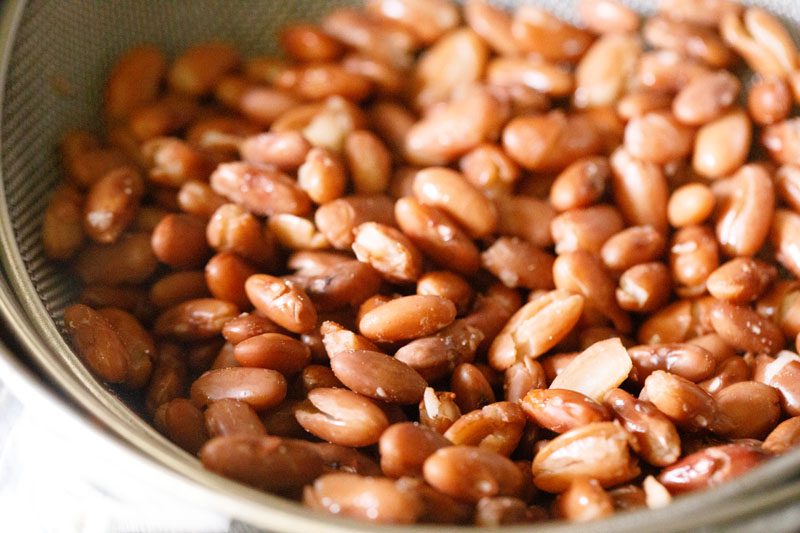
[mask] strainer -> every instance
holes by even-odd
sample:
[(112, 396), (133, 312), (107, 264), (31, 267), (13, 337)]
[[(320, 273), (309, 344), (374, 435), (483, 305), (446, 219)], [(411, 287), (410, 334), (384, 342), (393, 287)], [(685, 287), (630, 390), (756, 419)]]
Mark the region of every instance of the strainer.
[[(299, 505), (248, 488), (205, 471), (198, 461), (166, 440), (87, 372), (65, 341), (59, 325), (64, 306), (76, 296), (77, 285), (64, 269), (45, 260), (39, 237), (41, 216), (59, 176), (55, 147), (62, 132), (72, 127), (96, 129), (100, 124), (102, 86), (109, 65), (125, 50), (147, 41), (173, 55), (193, 43), (215, 38), (234, 42), (245, 56), (275, 52), (275, 29), (290, 19), (313, 19), (345, 1), (283, 0), (245, 2), (238, 0), (172, 0), (168, 3), (131, 0), (29, 0), (6, 0), (2, 22), (2, 64), (0, 70), (0, 170), (3, 176), (0, 191), (0, 255), (9, 287), (0, 282), (0, 312), (37, 366), (74, 401), (119, 439), (124, 459), (143, 461), (163, 474), (152, 480), (179, 479), (174, 487), (191, 486), (199, 501), (246, 522), (275, 531), (401, 531), (312, 513)], [(581, 532), (658, 530), (673, 531), (726, 528), (731, 531), (790, 531), (800, 526), (800, 512), (795, 503), (800, 495), (800, 459), (799, 451), (774, 460), (754, 472), (720, 488), (679, 500), (667, 509), (619, 514), (608, 520), (580, 526)], [(800, 27), (800, 3), (795, 0), (760, 0), (796, 30)], [(575, 0), (539, 0), (561, 17), (573, 18)], [(644, 13), (654, 10), (655, 0), (637, 0), (629, 3)], [(540, 531), (578, 531), (575, 526), (554, 524), (536, 527)], [(464, 528), (422, 526), (406, 530), (447, 532)], [(506, 528), (508, 532), (530, 530), (529, 526)]]

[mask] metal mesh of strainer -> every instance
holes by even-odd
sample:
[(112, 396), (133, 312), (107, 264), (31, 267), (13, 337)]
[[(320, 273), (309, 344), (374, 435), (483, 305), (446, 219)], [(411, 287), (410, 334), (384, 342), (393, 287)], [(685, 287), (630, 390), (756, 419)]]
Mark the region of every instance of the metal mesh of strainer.
[[(279, 0), (255, 2), (236, 0), (173, 0), (169, 2), (122, 0), (87, 2), (80, 0), (20, 0), (6, 2), (4, 65), (0, 86), (3, 90), (0, 123), (0, 167), (3, 187), (0, 196), (0, 254), (10, 283), (27, 319), (24, 323), (12, 324), (13, 328), (38, 335), (46, 349), (32, 352), (35, 360), (76, 400), (128, 441), (162, 463), (207, 486), (248, 501), (266, 502), (287, 521), (277, 524), (263, 516), (229, 507), (230, 512), (283, 529), (298, 529), (309, 524), (285, 516), (299, 514), (296, 508), (268, 496), (257, 496), (252, 492), (204, 473), (195, 461), (175, 450), (88, 374), (63, 340), (56, 325), (65, 305), (76, 295), (76, 285), (62, 266), (45, 261), (39, 237), (41, 217), (53, 187), (60, 178), (55, 148), (62, 132), (75, 127), (97, 129), (100, 124), (100, 97), (105, 76), (114, 59), (132, 46), (146, 42), (155, 44), (173, 56), (190, 44), (214, 38), (234, 42), (245, 56), (275, 52), (275, 30), (289, 19), (315, 19), (334, 6), (352, 1)], [(796, 0), (762, 0), (755, 2), (768, 7), (787, 21), (798, 21), (792, 25), (796, 39), (800, 29), (800, 3)], [(564, 18), (574, 18), (575, 0), (538, 0)], [(763, 468), (775, 479), (788, 477), (787, 468), (797, 470), (798, 456), (793, 463), (786, 461)], [(645, 14), (653, 11), (657, 0), (626, 1)], [(761, 480), (723, 488), (722, 495), (765, 483)], [(640, 528), (642, 519), (627, 523), (627, 527)], [(508, 5), (519, 3), (508, 0), (501, 2)]]

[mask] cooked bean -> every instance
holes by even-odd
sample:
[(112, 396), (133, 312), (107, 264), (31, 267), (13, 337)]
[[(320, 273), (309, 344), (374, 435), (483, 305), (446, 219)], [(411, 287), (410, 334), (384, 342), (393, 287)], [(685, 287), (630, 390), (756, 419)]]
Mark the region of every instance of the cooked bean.
[(552, 255), (517, 237), (500, 237), (486, 250), (481, 255), (481, 263), (484, 268), (493, 274), (508, 287), (523, 287), (531, 289), (553, 289), (553, 259)]
[(800, 417), (793, 417), (782, 422), (770, 432), (764, 441), (762, 448), (770, 453), (778, 455), (786, 452), (796, 447), (800, 442)]
[(764, 126), (773, 124), (783, 121), (790, 113), (792, 105), (792, 97), (790, 89), (786, 82), (780, 78), (771, 77), (759, 79), (749, 87), (747, 98), (747, 105), (750, 116), (757, 124)]
[[(532, 463), (532, 470), (536, 487), (547, 492), (564, 492), (575, 479), (585, 476), (593, 478), (604, 488), (631, 480), (641, 472), (636, 460), (629, 452), (631, 437), (619, 424), (611, 422), (595, 422), (577, 428), (562, 434), (552, 440), (539, 450)], [(588, 448), (594, 449), (590, 456), (582, 451)]]
[(380, 436), (389, 425), (386, 415), (376, 404), (367, 398), (349, 390), (332, 388), (318, 388), (308, 392), (308, 399), (298, 405), (294, 410), (296, 419), (305, 430), (316, 436), (337, 444), (356, 447), (365, 446), (378, 442)]
[(314, 219), (317, 226), (335, 249), (349, 249), (355, 238), (355, 229), (364, 222), (375, 222), (386, 225), (394, 225), (394, 220), (392, 200), (388, 196), (377, 195), (373, 196), (349, 196), (333, 200), (320, 206), (315, 213)]
[(85, 248), (78, 254), (75, 265), (76, 271), (84, 282), (108, 285), (118, 285), (126, 283), (137, 283), (145, 281), (151, 276), (158, 266), (158, 261), (152, 250), (150, 242), (150, 235), (145, 233), (123, 234), (114, 244), (91, 244)]
[(202, 265), (208, 256), (210, 251), (206, 241), (206, 226), (203, 221), (192, 216), (179, 214), (171, 214), (162, 219), (152, 233), (151, 242), (154, 253), (159, 260), (177, 269), (186, 269), (195, 268)]
[(636, 265), (656, 260), (664, 253), (666, 243), (663, 235), (650, 226), (633, 226), (616, 233), (606, 240), (599, 251), (605, 265), (611, 270), (626, 270)]
[(692, 183), (677, 188), (672, 194), (669, 199), (668, 208), (668, 218), (671, 225), (679, 228), (688, 226), (701, 224), (710, 216), (713, 211), (715, 203), (715, 199), (713, 193), (706, 185), (699, 183)]
[(657, 479), (673, 494), (678, 494), (690, 491), (713, 487), (743, 474), (768, 459), (770, 455), (758, 447), (744, 443), (736, 443), (709, 447), (688, 456), (662, 471)]
[(220, 164), (209, 179), (214, 191), (243, 206), (254, 213), (264, 215), (271, 215), (277, 213), (286, 213), (298, 215), (306, 214), (310, 209), (310, 200), (304, 191), (299, 188), (296, 182), (276, 168), (272, 167), (262, 167), (240, 162)]
[(265, 274), (256, 274), (249, 277), (244, 285), (248, 297), (255, 307), (277, 324), (295, 333), (307, 332), (313, 328), (317, 320), (317, 314), (313, 304), (304, 290), (291, 280), (278, 278)]
[(205, 424), (208, 434), (212, 438), (233, 435), (266, 435), (266, 429), (256, 413), (248, 403), (234, 399), (221, 399), (210, 404), (205, 412)]
[(280, 43), (288, 55), (295, 59), (302, 61), (323, 61), (336, 59), (342, 52), (342, 46), (338, 41), (324, 33), (320, 28), (307, 24), (294, 24), (284, 28), (280, 36)]
[(639, 25), (639, 17), (636, 12), (626, 7), (616, 0), (584, 0), (578, 4), (578, 12), (581, 19), (592, 32), (599, 33), (631, 32), (635, 31)]
[(398, 199), (394, 206), (394, 215), (400, 228), (412, 241), (416, 246), (440, 265), (464, 274), (472, 274), (478, 269), (480, 261), (479, 252), (472, 240), (441, 210), (424, 204), (414, 198), (407, 197)]
[(617, 209), (609, 205), (601, 204), (580, 209), (571, 209), (553, 218), (550, 227), (557, 254), (583, 249), (599, 254), (601, 248), (610, 237), (623, 230), (624, 224), (621, 215)]
[(624, 33), (608, 33), (596, 40), (581, 59), (575, 71), (576, 85), (573, 97), (574, 104), (578, 107), (596, 108), (613, 105), (624, 93), (628, 80), (635, 70), (642, 48), (641, 40), (635, 36)]
[(673, 374), (660, 370), (656, 370), (645, 380), (643, 395), (678, 426), (688, 430), (710, 429), (716, 432), (724, 432), (730, 428), (732, 424), (731, 420), (725, 414), (721, 413), (714, 399), (701, 388), (688, 380)]
[(611, 180), (612, 192), (617, 205), (626, 221), (633, 225), (650, 225), (660, 232), (667, 231), (667, 210), (668, 194), (666, 180), (660, 167), (654, 164), (635, 157), (629, 152), (623, 148), (619, 148), (612, 155), (610, 159), (612, 171)]
[(431, 334), (450, 324), (454, 319), (456, 314), (455, 307), (452, 302), (439, 296), (423, 295), (412, 295), (393, 300), (365, 314), (359, 322), (359, 328), (364, 335), (370, 339), (382, 341), (392, 341), (419, 337)]
[(307, 193), (311, 200), (320, 205), (332, 202), (343, 195), (347, 184), (347, 177), (343, 165), (334, 153), (324, 148), (311, 148), (308, 152), (298, 170), (297, 177), (298, 186)]
[(116, 330), (108, 319), (87, 306), (80, 304), (75, 304), (65, 309), (64, 322), (77, 351), (92, 371), (104, 380), (113, 383), (124, 382), (128, 376), (130, 355), (126, 347)]
[(362, 350), (343, 350), (335, 354), (331, 361), (331, 367), (337, 377), (349, 388), (359, 393), (371, 398), (391, 403), (404, 404), (416, 404), (421, 400), (427, 383), (418, 373), (402, 361), (376, 351)]
[(711, 375), (716, 365), (716, 360), (710, 352), (699, 346), (686, 343), (675, 343), (671, 344), (654, 344), (637, 346), (627, 349), (634, 366), (631, 377), (635, 381), (641, 384), (654, 370), (663, 370), (667, 371), (696, 383)]
[(774, 197), (773, 183), (767, 171), (762, 165), (749, 164), (742, 167), (728, 180), (720, 185), (722, 193), (717, 201), (718, 207), (716, 229), (717, 238), (723, 251), (731, 256), (742, 255), (754, 255), (761, 247), (768, 234), (773, 215)]
[(798, 375), (800, 375), (800, 361), (795, 353), (784, 351), (774, 360), (769, 356), (762, 354), (756, 357), (753, 374), (753, 379), (777, 389), (781, 396), (781, 401), (784, 411), (791, 416), (800, 416), (800, 388), (798, 384)]
[(779, 351), (784, 346), (784, 337), (778, 327), (748, 308), (738, 306), (725, 302), (720, 301), (715, 303), (712, 308), (710, 317), (713, 328), (728, 344), (740, 350), (771, 354)]
[(415, 523), (424, 510), (420, 495), (416, 491), (403, 489), (402, 485), (393, 480), (377, 477), (366, 477), (356, 474), (343, 472), (323, 475), (303, 490), (303, 503), (310, 508), (325, 511), (332, 514), (380, 523), (395, 524), (404, 524)]
[(43, 216), (41, 239), (45, 254), (49, 259), (62, 260), (69, 259), (79, 250), (85, 238), (82, 220), (82, 206), (83, 198), (77, 189), (66, 185), (57, 189), (50, 199)]
[(209, 298), (200, 298), (178, 304), (163, 311), (157, 318), (153, 326), (156, 335), (167, 336), (182, 340), (192, 341), (212, 338), (221, 333), (224, 324), (238, 315), (238, 309), (235, 304), (226, 301)]
[(507, 402), (496, 402), (488, 405), (479, 410), (472, 411), (459, 418), (444, 432), (444, 437), (455, 445), (463, 445), (476, 446), (494, 451), (508, 457), (517, 446), (522, 436), (526, 421), (522, 410), (515, 403)]
[(564, 289), (559, 289), (545, 294), (526, 304), (511, 317), (494, 339), (489, 351), (489, 363), (498, 370), (504, 370), (527, 357), (535, 358), (548, 351), (569, 333), (578, 321), (584, 308), (584, 297)]
[(415, 477), (423, 477), (423, 464), (428, 457), (438, 449), (451, 445), (447, 439), (432, 429), (416, 423), (405, 422), (391, 425), (381, 436), (379, 442), (379, 447), (381, 459), (381, 469), (385, 475), (397, 478), (406, 476)]
[(278, 371), (287, 376), (296, 374), (308, 364), (311, 358), (309, 348), (299, 341), (295, 339), (279, 333), (265, 333), (247, 338), (236, 344), (234, 354), (237, 361), (244, 367), (253, 367), (266, 368)]
[(557, 515), (567, 520), (577, 522), (584, 522), (598, 519), (613, 513), (614, 509), (612, 498), (594, 478), (582, 477), (573, 480), (568, 489), (557, 497), (555, 505)]
[(471, 446), (449, 446), (439, 449), (427, 458), (423, 466), (424, 479), (438, 490), (460, 500), (474, 502), (485, 496), (513, 496), (518, 492), (522, 484), (522, 475), (512, 461), (494, 452)]
[(511, 35), (521, 51), (541, 55), (545, 60), (556, 61), (574, 61), (580, 57), (592, 41), (591, 35), (586, 31), (573, 26), (558, 18), (542, 8), (532, 5), (520, 5), (514, 12), (511, 29)]
[(267, 491), (286, 493), (291, 493), (310, 483), (323, 473), (323, 462), (320, 456), (308, 443), (264, 435), (229, 435), (214, 438), (204, 445), (199, 454), (204, 466), (210, 470)]
[(511, 120), (504, 128), (502, 137), (503, 147), (508, 155), (524, 168), (534, 171), (559, 171), (564, 169), (577, 159), (598, 153), (601, 149), (601, 137), (596, 127), (586, 115), (578, 114), (566, 114), (560, 109), (547, 114), (519, 116)]
[(454, 369), (450, 379), (450, 388), (455, 394), (455, 401), (462, 413), (468, 413), (484, 406), (495, 402), (495, 396), (492, 388), (486, 377), (477, 366), (470, 363), (461, 363)]
[(615, 298), (615, 284), (610, 274), (596, 255), (583, 250), (560, 254), (556, 259), (553, 265), (553, 278), (557, 289), (566, 289), (583, 295), (585, 299), (585, 309), (594, 309), (611, 320), (616, 328), (622, 332), (628, 332), (631, 328), (630, 318), (618, 305)]
[(552, 389), (538, 389), (530, 391), (520, 402), (522, 408), (531, 420), (540, 426), (560, 434), (570, 430), (590, 423), (606, 421), (610, 419), (609, 413), (603, 406), (581, 393), (571, 390), (550, 388)]
[(631, 360), (621, 343), (620, 339), (615, 337), (595, 343), (570, 360), (550, 383), (550, 389), (566, 389), (584, 394), (596, 402), (601, 402), (606, 392), (620, 385), (628, 376), (632, 368)]
[(671, 421), (655, 407), (652, 403), (635, 398), (621, 389), (613, 389), (605, 395), (604, 403), (614, 414), (633, 438), (632, 447), (646, 462), (658, 466), (666, 466), (672, 464), (680, 457), (681, 451), (680, 440), (677, 430)]
[(228, 398), (242, 401), (248, 404), (257, 411), (274, 407), (282, 402), (286, 394), (286, 380), (280, 373), (273, 370), (258, 368), (246, 368), (238, 367), (213, 370), (204, 373), (191, 385), (191, 399), (198, 406), (205, 406), (215, 401)]
[(704, 125), (696, 134), (692, 161), (694, 170), (700, 175), (710, 178), (715, 178), (728, 175), (737, 170), (746, 160), (750, 147), (752, 131), (752, 126), (745, 112), (740, 109), (736, 109)]

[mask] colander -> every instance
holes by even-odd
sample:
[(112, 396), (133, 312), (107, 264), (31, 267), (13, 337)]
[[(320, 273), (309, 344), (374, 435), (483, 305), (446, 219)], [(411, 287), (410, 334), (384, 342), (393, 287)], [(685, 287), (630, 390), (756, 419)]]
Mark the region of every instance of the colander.
[[(359, 523), (336, 517), (318, 515), (290, 501), (254, 490), (205, 471), (198, 460), (167, 441), (86, 370), (64, 339), (60, 320), (64, 308), (76, 295), (77, 285), (63, 267), (45, 260), (39, 236), (41, 218), (49, 196), (60, 177), (55, 147), (62, 133), (69, 128), (99, 129), (102, 87), (109, 65), (122, 53), (137, 44), (153, 43), (172, 56), (191, 44), (214, 38), (234, 42), (245, 56), (275, 52), (275, 30), (290, 19), (317, 19), (326, 11), (347, 1), (280, 0), (249, 2), (238, 0), (172, 0), (168, 2), (136, 0), (5, 0), (1, 29), (2, 61), (0, 68), (0, 254), (6, 282), (0, 281), (0, 312), (29, 358), (70, 399), (113, 437), (119, 460), (138, 465), (153, 482), (190, 495), (199, 504), (227, 514), (253, 526), (284, 532), (464, 531), (464, 527), (390, 527)], [(606, 520), (578, 526), (553, 523), (536, 526), (537, 531), (558, 532), (727, 530), (732, 531), (796, 531), (800, 523), (800, 450), (771, 461), (757, 470), (720, 488), (677, 500), (673, 505), (659, 510), (622, 513)], [(796, 38), (800, 27), (800, 3), (796, 0), (759, 0), (792, 27)], [(539, 0), (539, 4), (568, 19), (573, 17), (575, 0)], [(27, 381), (32, 379), (5, 350), (0, 350), (0, 369)], [(628, 3), (645, 14), (654, 10), (657, 0), (635, 0)], [(503, 531), (529, 531), (531, 526), (509, 527)]]

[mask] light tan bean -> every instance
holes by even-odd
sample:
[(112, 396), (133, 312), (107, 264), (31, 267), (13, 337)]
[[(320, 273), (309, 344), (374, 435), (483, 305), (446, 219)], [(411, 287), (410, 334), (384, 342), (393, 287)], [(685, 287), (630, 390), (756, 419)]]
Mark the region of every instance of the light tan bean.
[(167, 68), (166, 60), (162, 52), (153, 46), (140, 46), (129, 51), (117, 61), (108, 79), (105, 89), (105, 110), (112, 119), (119, 119), (127, 116), (135, 109), (146, 103), (155, 99), (158, 93)]
[(206, 226), (205, 222), (190, 215), (176, 214), (170, 214), (163, 218), (152, 233), (151, 242), (154, 253), (159, 260), (177, 269), (189, 269), (201, 266), (207, 258), (210, 252), (209, 246), (206, 242)]
[(210, 218), (216, 211), (220, 207), (226, 203), (226, 199), (215, 193), (207, 183), (196, 181), (190, 181), (183, 184), (179, 190), (177, 199), (180, 207), (183, 211), (189, 214), (206, 219)]
[(520, 5), (514, 12), (511, 29), (511, 35), (521, 51), (541, 55), (545, 60), (554, 61), (574, 61), (581, 57), (592, 41), (592, 36), (587, 32), (569, 24), (540, 7), (531, 5)]
[(621, 231), (624, 227), (622, 217), (617, 209), (604, 203), (580, 209), (571, 209), (553, 218), (550, 227), (557, 254), (574, 251), (580, 249), (598, 253), (609, 238)]
[(604, 194), (610, 173), (610, 167), (606, 158), (597, 156), (579, 159), (563, 170), (552, 184), (549, 195), (550, 202), (556, 210), (561, 211), (577, 208), (586, 207), (598, 201)]
[(462, 363), (472, 361), (480, 343), (484, 338), (484, 333), (478, 327), (468, 324), (466, 319), (460, 319), (454, 321), (451, 325), (444, 328), (434, 335), (417, 339), (400, 348), (395, 354), (395, 358), (405, 363), (415, 370), (427, 381), (431, 382), (445, 377), (453, 371), (456, 366)]
[[(466, 153), (480, 144), (495, 137), (500, 129), (502, 116), (500, 102), (486, 90), (475, 90), (466, 91), (466, 94), (443, 105), (414, 125), (407, 133), (404, 148), (405, 156), (412, 164), (427, 165), (443, 165)], [(452, 135), (453, 131), (463, 132), (459, 135)]]
[(391, 197), (380, 195), (373, 196), (348, 196), (331, 201), (321, 206), (315, 213), (314, 218), (316, 225), (325, 236), (334, 248), (342, 250), (350, 248), (355, 238), (355, 229), (364, 222), (376, 222), (386, 225), (394, 225), (393, 203)]
[(515, 237), (501, 237), (481, 254), (481, 263), (483, 267), (493, 274), (507, 287), (523, 287), (533, 289), (549, 289), (553, 288), (552, 274), (553, 270), (553, 256), (528, 242)]
[(568, 290), (560, 289), (545, 294), (529, 302), (514, 314), (495, 338), (489, 351), (489, 362), (495, 369), (504, 370), (527, 357), (536, 358), (554, 346), (570, 332), (580, 318), (584, 305), (584, 297)]
[(614, 505), (611, 497), (594, 478), (581, 477), (573, 480), (567, 490), (559, 495), (555, 503), (556, 514), (560, 517), (573, 522), (585, 522), (599, 519), (613, 513)]
[(553, 265), (553, 277), (556, 288), (569, 290), (583, 295), (585, 299), (585, 310), (594, 309), (610, 319), (614, 324), (615, 328), (624, 333), (629, 332), (631, 328), (630, 317), (618, 306), (615, 296), (615, 289), (616, 285), (610, 274), (597, 256), (584, 250), (580, 250), (562, 254), (557, 257)]
[(442, 211), (434, 207), (426, 205), (414, 198), (406, 197), (398, 200), (394, 206), (394, 215), (400, 228), (412, 241), (416, 246), (440, 265), (463, 274), (472, 274), (478, 269), (480, 262), (479, 251), (471, 239)]
[(581, 393), (572, 390), (552, 389), (536, 389), (529, 392), (519, 403), (527, 416), (538, 425), (560, 434), (570, 430), (590, 423), (607, 421), (611, 418), (607, 409), (590, 398)]
[(534, 171), (559, 171), (564, 169), (577, 159), (598, 153), (601, 149), (602, 139), (595, 125), (588, 116), (581, 114), (566, 114), (559, 109), (546, 114), (536, 115), (525, 115), (514, 118), (505, 126), (502, 137), (503, 147), (507, 154), (524, 168)]
[(675, 117), (682, 122), (688, 125), (697, 126), (708, 123), (718, 117), (735, 102), (741, 88), (739, 80), (732, 74), (723, 70), (695, 78), (677, 94), (672, 104), (672, 110)]
[(800, 417), (792, 417), (782, 422), (769, 433), (761, 447), (765, 450), (776, 455), (785, 453), (800, 444)]
[(733, 63), (735, 59), (734, 54), (716, 32), (710, 29), (671, 20), (665, 17), (654, 17), (647, 20), (643, 29), (643, 35), (646, 41), (654, 48), (662, 48), (676, 51), (687, 56), (698, 59), (714, 67), (725, 67)]
[(669, 344), (653, 344), (637, 346), (627, 349), (633, 363), (633, 368), (630, 378), (641, 385), (654, 370), (664, 370), (696, 383), (708, 377), (714, 372), (716, 365), (716, 360), (710, 352), (701, 346), (685, 343), (673, 343)]
[(584, 0), (578, 4), (578, 12), (582, 21), (591, 31), (597, 33), (634, 32), (639, 26), (639, 17), (637, 13), (616, 0)]
[(613, 105), (624, 93), (629, 80), (634, 73), (642, 48), (641, 40), (636, 36), (626, 33), (608, 33), (600, 37), (587, 51), (578, 64), (575, 73), (576, 85), (573, 97), (574, 104), (580, 108), (592, 108)]
[(735, 109), (721, 117), (706, 124), (698, 130), (694, 143), (693, 168), (700, 175), (711, 178), (716, 178), (728, 175), (739, 169), (746, 159), (749, 152), (752, 134), (751, 122), (744, 111), (740, 109)]
[(238, 367), (214, 370), (210, 370), (199, 377), (191, 386), (191, 397), (193, 402), (201, 407), (218, 400), (227, 398), (239, 400), (245, 402), (257, 411), (274, 407), (282, 402), (286, 394), (286, 380), (280, 373), (273, 370), (258, 368), (246, 368)]
[(648, 162), (660, 165), (685, 157), (692, 151), (693, 133), (691, 129), (679, 123), (671, 113), (660, 111), (655, 111), (633, 119), (629, 121), (625, 129), (624, 147), (631, 156)]
[(781, 400), (779, 392), (772, 387), (755, 381), (743, 381), (729, 385), (718, 392), (714, 396), (720, 412), (729, 417), (733, 422), (733, 427), (723, 434), (732, 438), (746, 438), (763, 439), (777, 424), (781, 417)]
[(679, 427), (689, 430), (699, 430), (710, 429), (716, 432), (726, 432), (732, 425), (731, 420), (725, 415), (720, 412), (714, 399), (705, 391), (690, 381), (665, 371), (655, 370), (645, 381), (642, 396), (655, 405), (657, 409), (668, 417)]
[(303, 490), (303, 503), (308, 507), (336, 515), (379, 523), (392, 524), (411, 524), (416, 522), (424, 510), (424, 505), (417, 491), (405, 489), (401, 485), (393, 480), (377, 477), (365, 477), (351, 473), (332, 473), (321, 476)]
[(397, 283), (412, 282), (417, 280), (422, 274), (423, 267), (422, 263), (423, 259), (422, 254), (403, 233), (394, 228), (373, 222), (366, 222), (355, 228), (355, 238), (352, 245), (353, 250), (356, 256), (360, 261), (368, 263), (388, 280)]
[(342, 45), (335, 39), (329, 36), (316, 26), (300, 23), (287, 26), (282, 30), (280, 37), (281, 45), (289, 56), (298, 61), (324, 61), (337, 59), (343, 51)]
[(673, 236), (670, 245), (669, 263), (673, 278), (676, 283), (690, 287), (703, 285), (708, 277), (719, 265), (719, 254), (717, 243), (710, 228), (706, 226), (687, 226), (677, 231)]
[(452, 302), (443, 297), (427, 295), (412, 295), (393, 300), (365, 314), (359, 322), (359, 328), (362, 334), (373, 340), (386, 341), (392, 341), (415, 338), (431, 334), (450, 324), (454, 320), (456, 313), (455, 307)]
[(238, 363), (245, 367), (255, 367), (275, 370), (286, 376), (294, 375), (301, 371), (311, 361), (311, 354), (309, 348), (299, 341), (291, 337), (278, 333), (269, 332), (250, 337), (237, 343), (234, 351), (234, 355)]
[(254, 306), (277, 324), (295, 333), (309, 332), (316, 325), (317, 314), (313, 304), (304, 290), (291, 280), (278, 278), (265, 274), (255, 274), (246, 280), (245, 289), (248, 297)]
[(716, 230), (717, 238), (723, 251), (731, 256), (744, 255), (754, 255), (761, 247), (769, 232), (775, 199), (773, 183), (767, 171), (762, 165), (749, 164), (744, 166), (722, 186), (731, 187), (717, 199), (718, 206)]
[(672, 464), (680, 457), (681, 451), (680, 438), (674, 424), (650, 402), (637, 399), (621, 389), (613, 389), (607, 393), (604, 399), (604, 405), (608, 407), (631, 435), (633, 439), (632, 444), (633, 449), (647, 462), (656, 466), (666, 466)]
[(423, 477), (423, 464), (428, 457), (438, 449), (451, 445), (450, 441), (432, 429), (417, 423), (405, 422), (391, 425), (381, 436), (379, 442), (379, 448), (381, 459), (381, 469), (385, 475), (397, 478), (406, 476), (415, 477)]
[(764, 126), (774, 124), (786, 119), (792, 108), (792, 95), (789, 87), (785, 81), (776, 77), (758, 79), (751, 87), (750, 85), (747, 96), (747, 107), (751, 118), (758, 124)]
[(715, 204), (715, 199), (710, 187), (700, 183), (690, 183), (677, 188), (670, 196), (667, 210), (668, 218), (671, 225), (678, 228), (693, 225), (701, 224), (712, 214)]
[(268, 132), (245, 138), (238, 147), (242, 159), (251, 164), (273, 165), (286, 170), (293, 170), (298, 168), (305, 160), (311, 146), (307, 140), (298, 131), (285, 131), (281, 132)]
[(669, 270), (663, 263), (657, 262), (637, 264), (622, 273), (619, 280), (619, 285), (615, 292), (617, 302), (623, 310), (635, 312), (652, 312), (662, 308), (669, 298), (672, 284)]
[[(564, 492), (576, 478), (587, 476), (595, 479), (604, 488), (628, 481), (637, 476), (640, 471), (636, 460), (629, 452), (631, 437), (619, 424), (611, 422), (594, 422), (566, 432), (552, 440), (539, 450), (532, 463), (532, 470), (536, 487), (547, 492)], [(595, 450), (590, 456), (582, 451), (588, 448)]]
[(235, 304), (225, 301), (209, 298), (200, 298), (178, 304), (163, 311), (157, 318), (154, 324), (155, 335), (173, 337), (177, 339), (190, 341), (213, 338), (221, 332), (225, 323), (238, 315), (238, 310)]
[(482, 38), (500, 55), (515, 55), (519, 52), (518, 48), (511, 35), (511, 16), (504, 10), (494, 6), (483, 0), (467, 0), (464, 4), (463, 13), (465, 20), (472, 30)]
[(452, 444), (474, 446), (491, 450), (505, 456), (510, 456), (518, 444), (522, 436), (526, 421), (524, 413), (517, 404), (505, 401), (488, 404), (480, 410), (472, 411), (457, 419), (447, 430), (444, 435)]
[(522, 475), (512, 461), (494, 452), (471, 446), (449, 446), (438, 450), (428, 457), (423, 466), (424, 479), (438, 490), (460, 500), (474, 502), (485, 496), (512, 496), (517, 494), (522, 485)]
[(444, 297), (452, 301), (456, 307), (457, 314), (461, 315), (465, 314), (473, 300), (474, 294), (474, 289), (464, 277), (447, 270), (440, 271), (431, 271), (421, 276), (417, 283), (416, 293), (420, 295), (435, 295)]
[(606, 267), (612, 270), (626, 270), (636, 265), (653, 261), (659, 258), (664, 252), (666, 243), (663, 235), (650, 226), (634, 226), (616, 233), (606, 240), (599, 251)]
[(623, 216), (630, 225), (650, 225), (660, 232), (665, 232), (668, 226), (667, 221), (667, 211), (668, 193), (666, 180), (660, 167), (654, 164), (635, 157), (629, 152), (623, 148), (619, 148), (612, 155), (610, 159), (612, 171), (611, 182), (614, 199)]
[(783, 348), (785, 342), (782, 332), (774, 323), (760, 316), (749, 308), (737, 306), (726, 302), (718, 301), (712, 307), (710, 318), (715, 331), (729, 344), (737, 349), (759, 353), (774, 354)]
[(304, 161), (298, 170), (297, 179), (298, 186), (307, 193), (311, 200), (320, 205), (332, 202), (343, 195), (347, 184), (347, 178), (344, 167), (335, 154), (325, 148), (312, 148), (307, 154)]
[(267, 167), (260, 167), (241, 162), (220, 164), (210, 178), (212, 187), (216, 192), (241, 205), (255, 213), (263, 215), (271, 215), (277, 213), (286, 213), (298, 215), (306, 214), (310, 209), (310, 201), (307, 195), (297, 186), (296, 182), (275, 168)]

